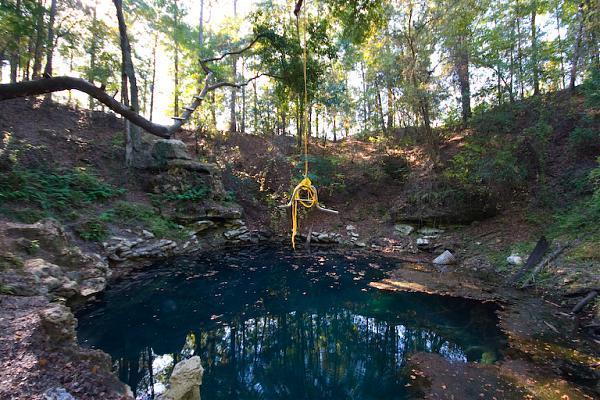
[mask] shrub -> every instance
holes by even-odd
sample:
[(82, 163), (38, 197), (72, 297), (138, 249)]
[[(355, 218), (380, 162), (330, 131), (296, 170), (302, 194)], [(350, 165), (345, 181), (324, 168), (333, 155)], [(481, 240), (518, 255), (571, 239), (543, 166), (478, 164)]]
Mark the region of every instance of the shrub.
[(56, 210), (60, 211), (108, 199), (122, 194), (124, 190), (115, 188), (103, 181), (95, 175), (84, 169), (75, 169), (62, 172), (27, 169), (14, 169), (7, 173), (0, 175), (0, 204), (7, 203), (31, 204), (45, 211)]
[(78, 226), (76, 229), (77, 232), (81, 238), (87, 241), (100, 241), (105, 240), (109, 233), (107, 226), (100, 218), (94, 218)]
[(382, 167), (384, 172), (390, 177), (395, 180), (404, 181), (408, 175), (410, 171), (409, 163), (407, 159), (401, 156), (393, 156), (389, 155), (382, 158)]
[(178, 237), (181, 232), (178, 224), (162, 216), (151, 207), (144, 204), (121, 201), (116, 203), (115, 208), (107, 211), (100, 216), (105, 220), (110, 220), (117, 219), (121, 222), (132, 224), (142, 224), (155, 235), (161, 237)]
[(582, 127), (577, 127), (570, 133), (569, 138), (569, 146), (574, 152), (579, 153), (587, 153), (594, 152), (600, 148), (600, 132), (592, 128)]

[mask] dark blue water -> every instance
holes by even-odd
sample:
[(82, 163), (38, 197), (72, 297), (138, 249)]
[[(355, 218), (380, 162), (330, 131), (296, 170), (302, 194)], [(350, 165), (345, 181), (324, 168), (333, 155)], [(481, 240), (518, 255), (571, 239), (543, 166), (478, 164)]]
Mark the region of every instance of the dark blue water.
[(370, 256), (356, 257), (325, 253), (308, 256), (296, 256), (286, 249), (261, 248), (192, 258), (172, 259), (111, 287), (98, 303), (89, 305), (79, 312), (79, 338), (82, 344), (104, 350), (112, 356), (120, 378), (131, 386), (139, 399), (151, 398), (163, 389), (174, 364), (183, 358), (199, 354), (205, 371), (201, 392), (203, 400), (224, 399), (410, 399), (405, 387), (408, 375), (405, 366), (407, 355), (415, 351), (433, 352), (456, 362), (492, 362), (500, 356), (505, 340), (498, 328), (493, 306), (473, 301), (418, 294), (384, 292), (369, 287), (368, 283), (382, 278), (385, 271), (397, 266), (395, 261)]

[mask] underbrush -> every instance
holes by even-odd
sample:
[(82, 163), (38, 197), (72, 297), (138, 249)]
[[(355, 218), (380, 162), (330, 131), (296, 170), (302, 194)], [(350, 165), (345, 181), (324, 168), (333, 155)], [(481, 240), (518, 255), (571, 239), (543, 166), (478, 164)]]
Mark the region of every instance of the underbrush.
[(115, 203), (114, 207), (101, 213), (98, 219), (101, 223), (118, 222), (121, 224), (125, 224), (137, 226), (141, 226), (151, 232), (158, 237), (164, 237), (179, 238), (183, 233), (181, 227), (173, 221), (160, 215), (153, 207), (140, 203), (121, 201)]
[(77, 210), (81, 208), (119, 196), (124, 193), (124, 189), (118, 189), (105, 182), (91, 171), (80, 168), (70, 170), (60, 171), (15, 168), (0, 175), (0, 212), (15, 217), (23, 222), (31, 223), (45, 217), (57, 216), (69, 219), (76, 218)]

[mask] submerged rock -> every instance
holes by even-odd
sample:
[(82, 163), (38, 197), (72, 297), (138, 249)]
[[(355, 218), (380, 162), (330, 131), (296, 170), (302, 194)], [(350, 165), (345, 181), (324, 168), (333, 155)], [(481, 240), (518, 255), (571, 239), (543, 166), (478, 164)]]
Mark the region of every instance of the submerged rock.
[(158, 397), (158, 400), (200, 400), (200, 385), (202, 384), (203, 368), (201, 364), (199, 356), (194, 356), (190, 358), (183, 360), (176, 364), (169, 380), (169, 387), (163, 394)]
[(455, 257), (450, 251), (446, 250), (432, 261), (435, 264), (444, 265), (448, 265), (453, 264), (457, 261)]

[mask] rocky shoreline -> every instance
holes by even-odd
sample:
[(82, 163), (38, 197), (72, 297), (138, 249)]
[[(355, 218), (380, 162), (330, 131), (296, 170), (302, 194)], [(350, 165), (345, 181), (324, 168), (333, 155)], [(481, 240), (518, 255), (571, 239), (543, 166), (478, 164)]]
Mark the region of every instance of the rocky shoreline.
[[(117, 380), (111, 369), (110, 356), (100, 351), (80, 348), (75, 337), (76, 320), (66, 303), (72, 305), (91, 299), (102, 292), (111, 280), (166, 257), (261, 243), (281, 243), (288, 238), (248, 228), (238, 213), (217, 223), (207, 219), (195, 222), (198, 230), (190, 233), (190, 239), (178, 241), (155, 237), (148, 231), (123, 231), (124, 235), (112, 237), (101, 245), (105, 256), (84, 252), (70, 241), (62, 226), (54, 220), (44, 220), (34, 224), (4, 223), (0, 232), (4, 250), (0, 278), (12, 295), (1, 295), (0, 336), (1, 398), (62, 399), (127, 399), (132, 397), (129, 387)], [(508, 335), (511, 357), (491, 366), (468, 364), (461, 367), (465, 375), (490, 376), (501, 381), (497, 388), (513, 387), (512, 395), (527, 393), (546, 398), (543, 394), (550, 390), (573, 399), (588, 399), (600, 390), (596, 383), (600, 374), (593, 344), (581, 339), (569, 339), (557, 332), (577, 332), (576, 320), (552, 303), (528, 294), (501, 286), (498, 282), (482, 279), (478, 272), (457, 264), (453, 254), (450, 262), (434, 262), (452, 246), (438, 240), (441, 230), (422, 229), (411, 236), (406, 226), (395, 227), (401, 240), (386, 238), (370, 240), (368, 245), (360, 239), (355, 227), (347, 225), (346, 236), (336, 233), (312, 232), (309, 240), (305, 237), (299, 239), (312, 244), (352, 249), (359, 252), (374, 252), (398, 259), (402, 266), (389, 273), (387, 279), (370, 284), (380, 290), (413, 291), (470, 298), (502, 304), (499, 314), (501, 328)], [(426, 398), (449, 398), (449, 394), (463, 398), (457, 389), (446, 391), (455, 376), (432, 367), (444, 362), (435, 356), (415, 354), (409, 364), (416, 379), (412, 390)], [(563, 378), (575, 374), (588, 383), (584, 388)], [(481, 388), (483, 394), (488, 380), (484, 379)], [(536, 309), (535, 318), (530, 315)]]

